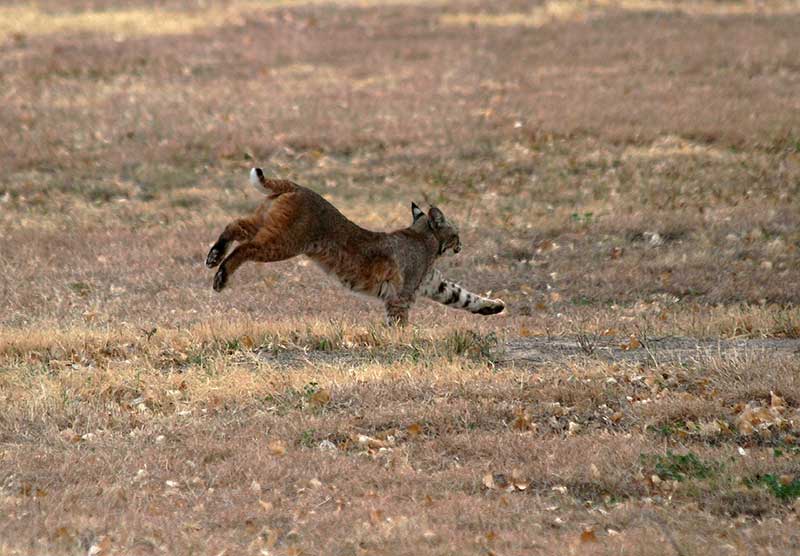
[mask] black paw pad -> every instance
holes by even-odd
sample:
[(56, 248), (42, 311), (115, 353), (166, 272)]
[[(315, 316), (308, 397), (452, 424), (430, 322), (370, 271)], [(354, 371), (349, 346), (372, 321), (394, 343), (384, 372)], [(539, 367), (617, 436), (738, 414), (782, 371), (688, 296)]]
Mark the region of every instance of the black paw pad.
[(213, 284), (213, 289), (218, 292), (225, 288), (227, 281), (227, 272), (221, 268), (216, 273), (214, 277)]
[(221, 261), (223, 257), (223, 254), (221, 250), (215, 247), (210, 250), (205, 263), (207, 267), (212, 268), (218, 265)]

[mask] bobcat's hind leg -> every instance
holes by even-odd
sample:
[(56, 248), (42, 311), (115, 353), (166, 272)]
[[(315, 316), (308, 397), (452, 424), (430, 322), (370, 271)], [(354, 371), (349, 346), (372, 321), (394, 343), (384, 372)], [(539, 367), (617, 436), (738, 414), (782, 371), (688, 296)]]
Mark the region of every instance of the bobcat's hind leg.
[(273, 234), (263, 234), (259, 233), (253, 240), (240, 244), (225, 259), (221, 264), (214, 277), (213, 284), (213, 289), (218, 292), (225, 288), (230, 277), (243, 263), (248, 261), (265, 262), (273, 262), (287, 259), (298, 255), (302, 252), (280, 236)]
[(250, 240), (255, 236), (257, 229), (255, 225), (249, 220), (245, 219), (240, 219), (229, 224), (225, 229), (211, 248), (206, 259), (206, 266), (212, 268), (220, 264), (224, 257), (231, 242), (236, 241), (240, 242)]

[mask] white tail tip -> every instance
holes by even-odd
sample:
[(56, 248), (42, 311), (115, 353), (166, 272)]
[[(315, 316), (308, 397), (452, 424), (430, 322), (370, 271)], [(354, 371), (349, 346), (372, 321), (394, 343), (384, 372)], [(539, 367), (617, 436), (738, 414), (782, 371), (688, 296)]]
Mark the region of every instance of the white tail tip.
[(260, 193), (264, 193), (264, 188), (259, 177), (259, 173), (263, 174), (260, 169), (253, 167), (250, 172), (249, 177), (250, 182)]

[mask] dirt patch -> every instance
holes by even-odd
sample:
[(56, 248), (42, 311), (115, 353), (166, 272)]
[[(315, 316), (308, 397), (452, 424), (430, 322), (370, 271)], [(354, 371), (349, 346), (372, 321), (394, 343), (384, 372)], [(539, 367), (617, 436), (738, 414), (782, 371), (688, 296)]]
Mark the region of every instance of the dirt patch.
[(721, 356), (730, 357), (759, 354), (800, 354), (800, 339), (746, 339), (734, 340), (712, 339), (701, 340), (692, 338), (668, 337), (650, 339), (643, 342), (629, 338), (605, 337), (582, 340), (577, 337), (561, 337), (555, 338), (531, 337), (514, 339), (506, 343), (498, 358), (498, 362), (505, 363), (539, 364), (580, 359), (595, 359), (614, 362), (619, 361), (637, 362), (650, 364), (694, 362), (706, 360), (710, 356)]
[[(652, 365), (671, 363), (686, 364), (701, 363), (713, 356), (732, 358), (765, 355), (800, 355), (800, 339), (765, 338), (761, 339), (699, 339), (683, 337), (667, 337), (651, 338), (643, 341), (630, 337), (599, 337), (559, 336), (555, 337), (528, 337), (514, 338), (484, 351), (482, 355), (490, 363), (501, 366), (534, 367), (544, 364), (565, 364), (591, 361), (614, 362), (630, 362)], [(418, 350), (412, 346), (395, 345), (390, 348), (373, 349), (325, 350), (303, 349), (257, 350), (258, 357), (263, 361), (277, 367), (340, 366), (354, 367), (372, 363), (389, 364), (401, 361), (411, 362), (418, 357)]]

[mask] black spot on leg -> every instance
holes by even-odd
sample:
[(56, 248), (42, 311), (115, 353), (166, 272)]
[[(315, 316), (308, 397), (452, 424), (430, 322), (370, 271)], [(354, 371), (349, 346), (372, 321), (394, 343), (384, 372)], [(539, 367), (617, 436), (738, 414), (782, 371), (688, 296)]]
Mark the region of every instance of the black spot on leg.
[(501, 304), (493, 305), (483, 307), (475, 312), (482, 315), (491, 315), (500, 313), (504, 310), (505, 306)]
[(460, 296), (461, 290), (459, 287), (455, 287), (450, 296), (445, 302), (446, 305), (450, 305), (457, 302)]
[(446, 288), (447, 287), (445, 282), (443, 281), (439, 283), (438, 289), (438, 293), (442, 294), (445, 292)]
[(462, 308), (466, 308), (471, 304), (473, 300), (471, 295), (467, 293), (465, 301), (463, 302), (461, 306)]

